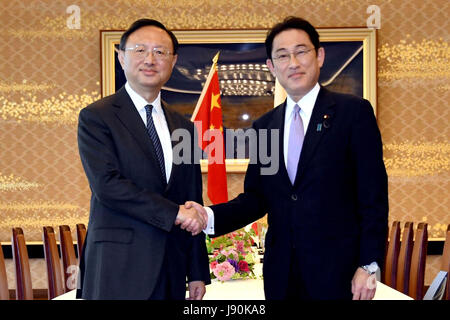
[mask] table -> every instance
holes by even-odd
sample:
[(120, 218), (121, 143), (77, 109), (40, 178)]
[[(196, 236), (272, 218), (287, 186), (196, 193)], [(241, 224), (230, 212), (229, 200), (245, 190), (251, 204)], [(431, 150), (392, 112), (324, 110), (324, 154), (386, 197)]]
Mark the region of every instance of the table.
[[(265, 300), (263, 281), (260, 277), (262, 273), (262, 263), (257, 263), (254, 268), (255, 273), (259, 279), (237, 280), (230, 280), (223, 283), (215, 279), (210, 285), (207, 285), (204, 300)], [(377, 281), (377, 289), (373, 300), (413, 300), (412, 298), (404, 294), (389, 287), (382, 283)], [(53, 299), (55, 300), (76, 300), (76, 289)]]

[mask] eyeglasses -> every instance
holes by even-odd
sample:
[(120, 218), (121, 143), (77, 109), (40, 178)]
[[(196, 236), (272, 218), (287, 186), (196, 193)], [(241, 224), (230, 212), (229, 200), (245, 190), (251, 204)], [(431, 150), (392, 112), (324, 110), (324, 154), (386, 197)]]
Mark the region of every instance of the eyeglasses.
[(280, 52), (271, 58), (281, 64), (285, 64), (289, 62), (291, 58), (291, 55), (295, 55), (293, 56), (298, 60), (302, 60), (306, 55), (308, 53), (313, 50), (315, 49), (313, 48), (309, 48), (311, 49), (300, 49), (293, 52), (284, 51)]
[(141, 59), (145, 59), (149, 54), (151, 52), (154, 59), (158, 61), (162, 61), (168, 59), (169, 55), (172, 55), (173, 53), (163, 48), (157, 47), (150, 49), (145, 45), (141, 44), (137, 44), (133, 47), (126, 48), (122, 49), (125, 51), (130, 51), (136, 58)]

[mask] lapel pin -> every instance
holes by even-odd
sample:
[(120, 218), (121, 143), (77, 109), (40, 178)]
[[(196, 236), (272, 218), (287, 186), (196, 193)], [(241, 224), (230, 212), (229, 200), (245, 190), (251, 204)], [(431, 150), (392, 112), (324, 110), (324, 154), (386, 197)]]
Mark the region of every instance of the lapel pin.
[(322, 123), (318, 123), (320, 124), (317, 124), (317, 128), (316, 131), (319, 132), (321, 131), (322, 127)]
[(329, 128), (330, 126), (330, 124), (328, 120), (330, 119), (330, 116), (326, 114), (322, 117), (324, 118), (323, 125), (325, 128)]

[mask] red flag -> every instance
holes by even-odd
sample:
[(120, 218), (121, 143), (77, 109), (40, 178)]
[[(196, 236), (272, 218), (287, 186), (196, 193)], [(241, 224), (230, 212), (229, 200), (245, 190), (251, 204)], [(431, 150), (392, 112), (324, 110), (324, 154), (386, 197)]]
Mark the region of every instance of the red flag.
[(208, 184), (207, 195), (213, 204), (223, 203), (228, 201), (224, 140), (222, 120), (222, 111), (217, 66), (217, 62), (219, 54), (217, 53), (213, 60), (213, 64), (191, 119), (196, 125), (199, 137), (199, 146), (208, 154)]

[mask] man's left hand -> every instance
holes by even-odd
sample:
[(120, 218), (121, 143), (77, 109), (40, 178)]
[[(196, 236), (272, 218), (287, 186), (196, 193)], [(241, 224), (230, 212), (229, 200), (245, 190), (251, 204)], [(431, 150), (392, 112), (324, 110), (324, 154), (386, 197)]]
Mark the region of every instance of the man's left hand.
[(192, 281), (188, 283), (189, 295), (188, 300), (202, 300), (203, 297), (206, 291), (205, 284), (203, 281)]
[(353, 300), (370, 300), (374, 297), (376, 289), (376, 274), (369, 275), (363, 268), (359, 267), (356, 271), (352, 280), (352, 286)]

